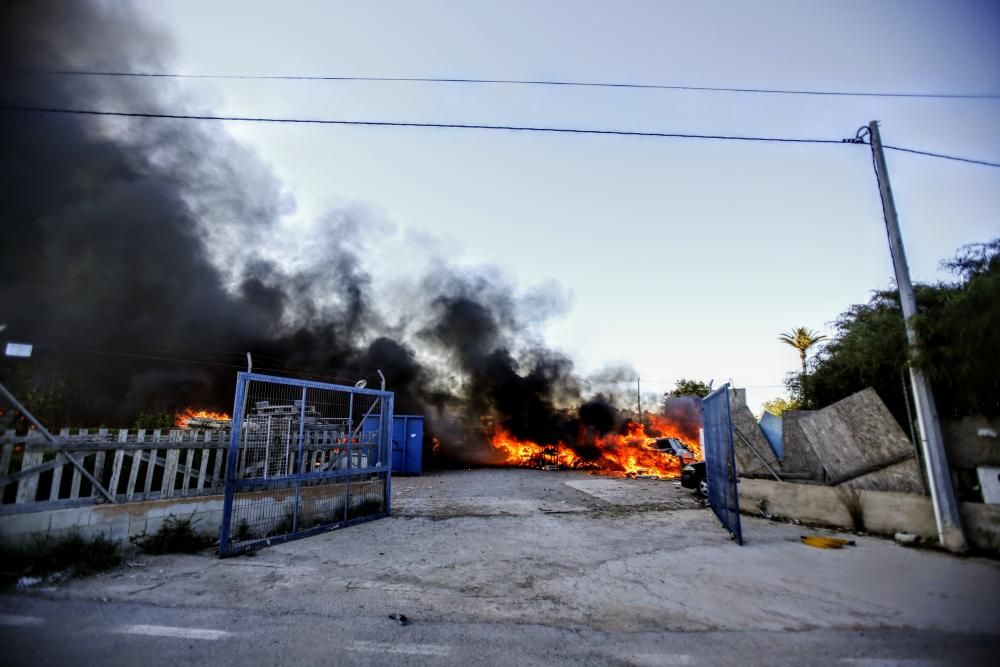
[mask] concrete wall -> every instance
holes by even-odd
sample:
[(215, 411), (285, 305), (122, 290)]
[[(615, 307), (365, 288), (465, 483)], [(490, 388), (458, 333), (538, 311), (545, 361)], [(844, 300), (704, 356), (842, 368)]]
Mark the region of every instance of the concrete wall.
[[(126, 547), (130, 544), (129, 538), (158, 531), (169, 516), (194, 519), (193, 527), (197, 533), (218, 537), (221, 528), (223, 511), (223, 495), (114, 504), (90, 505), (76, 508), (0, 515), (0, 538), (15, 544), (46, 536), (58, 537), (76, 533), (89, 537), (103, 536)], [(283, 532), (295, 507), (296, 497), (293, 488), (239, 492), (233, 502), (233, 531), (238, 530), (240, 521), (247, 521), (252, 538)], [(322, 486), (302, 487), (299, 498), (299, 526), (304, 529), (318, 525), (335, 523), (344, 519), (345, 484), (341, 482)], [(351, 481), (351, 508), (360, 508), (369, 497), (377, 497), (385, 487), (373, 481)]]
[(988, 419), (984, 417), (967, 417), (960, 419), (950, 419), (942, 420), (942, 434), (944, 438), (949, 462), (953, 467), (974, 468), (978, 466), (1000, 466), (1000, 438), (994, 436), (977, 434), (982, 428), (1000, 435), (1000, 419)]
[(805, 433), (802, 429), (800, 423), (803, 418), (812, 413), (812, 411), (788, 411), (782, 415), (783, 467), (786, 472), (810, 475), (812, 479), (821, 481), (825, 480), (822, 464), (813, 450)]
[[(741, 511), (753, 515), (760, 515), (762, 505), (771, 516), (846, 529), (853, 529), (853, 520), (836, 488), (827, 486), (779, 482), (768, 480), (743, 478), (739, 484), (739, 499)], [(905, 493), (858, 490), (865, 532), (888, 535), (903, 531), (929, 539), (937, 540), (937, 530), (930, 497)], [(1000, 506), (986, 505), (978, 503), (961, 503), (960, 507), (968, 540), (974, 548), (1000, 553)]]
[[(770, 475), (768, 468), (780, 474), (782, 468), (769, 443), (761, 431), (758, 422), (745, 402), (745, 390), (737, 390), (731, 393), (731, 420), (734, 431), (733, 435), (734, 453), (738, 474)], [(749, 447), (740, 436), (741, 435), (749, 442)]]
[(157, 532), (169, 516), (194, 518), (193, 528), (200, 533), (217, 536), (221, 525), (223, 505), (223, 496), (206, 496), (183, 501), (167, 500), (127, 503), (112, 505), (93, 505), (70, 509), (30, 512), (0, 516), (0, 537), (12, 543), (22, 543), (30, 539), (48, 536), (57, 537), (78, 533), (86, 537), (95, 537), (101, 535), (123, 546), (128, 546), (130, 537)]
[(923, 487), (913, 445), (873, 389), (867, 388), (821, 410), (808, 413), (798, 419), (798, 423), (823, 467), (827, 479), (836, 480), (871, 466), (908, 456), (909, 460), (855, 478), (848, 485), (855, 488), (910, 493), (923, 493)]

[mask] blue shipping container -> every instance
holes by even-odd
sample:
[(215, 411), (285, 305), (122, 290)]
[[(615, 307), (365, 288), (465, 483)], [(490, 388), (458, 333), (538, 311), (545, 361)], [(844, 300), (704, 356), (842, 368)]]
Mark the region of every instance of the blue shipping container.
[[(422, 458), (424, 423), (424, 417), (415, 415), (394, 415), (393, 419), (392, 440), (392, 474), (412, 474), (417, 475), (422, 473)], [(375, 431), (378, 427), (378, 416), (371, 416), (365, 419), (364, 431)]]

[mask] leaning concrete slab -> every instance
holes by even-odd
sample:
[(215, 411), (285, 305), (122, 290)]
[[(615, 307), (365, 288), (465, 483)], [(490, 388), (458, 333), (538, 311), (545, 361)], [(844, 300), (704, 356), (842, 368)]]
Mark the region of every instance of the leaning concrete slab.
[(914, 493), (923, 493), (914, 447), (874, 390), (867, 388), (821, 410), (810, 413), (798, 419), (798, 424), (811, 446), (812, 451), (820, 461), (828, 481), (860, 489)]
[(782, 467), (769, 443), (761, 431), (758, 422), (746, 404), (745, 390), (735, 388), (731, 393), (731, 421), (733, 428), (733, 437), (734, 453), (737, 469), (740, 475), (772, 477), (776, 474), (780, 475)]
[(813, 450), (812, 445), (801, 426), (801, 420), (812, 414), (813, 411), (798, 410), (785, 412), (782, 417), (783, 426), (782, 430), (783, 446), (783, 467), (786, 472), (804, 475), (816, 481), (826, 481), (822, 464), (819, 458)]

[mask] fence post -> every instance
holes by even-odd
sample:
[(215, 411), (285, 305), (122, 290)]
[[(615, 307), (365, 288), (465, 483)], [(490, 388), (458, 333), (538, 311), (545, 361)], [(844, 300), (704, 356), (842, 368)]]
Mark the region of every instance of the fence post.
[(224, 507), (222, 524), (220, 530), (220, 555), (224, 555), (229, 551), (232, 505), (234, 501), (236, 466), (242, 428), (243, 412), (247, 381), (245, 373), (240, 372), (237, 377), (237, 388), (234, 405), (229, 448), (224, 486)]

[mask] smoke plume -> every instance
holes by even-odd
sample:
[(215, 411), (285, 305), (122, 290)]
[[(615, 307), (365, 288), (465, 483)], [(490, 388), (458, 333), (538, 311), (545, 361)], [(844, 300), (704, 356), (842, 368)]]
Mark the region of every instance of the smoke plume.
[[(34, 342), (38, 351), (30, 363), (3, 361), (4, 382), (53, 389), (47, 418), (55, 425), (128, 425), (141, 411), (177, 411), (191, 404), (225, 410), (231, 405), (233, 380), (247, 350), (254, 352), (255, 366), (344, 382), (383, 370), (396, 397), (397, 412), (426, 414), (437, 432), (455, 435), (451, 442), (475, 446), (463, 435), (491, 420), (521, 439), (571, 442), (582, 432), (603, 433), (620, 428), (625, 416), (613, 394), (577, 375), (570, 359), (542, 342), (538, 324), (566, 306), (557, 294), (543, 290), (525, 295), (496, 272), (441, 267), (414, 282), (417, 294), (399, 309), (382, 309), (369, 270), (354, 249), (361, 211), (335, 211), (322, 221), (327, 234), (290, 262), (260, 251), (284, 236), (281, 223), (295, 204), (266, 163), (217, 124), (160, 119), (110, 119), (0, 110), (0, 196), (4, 203), (5, 240), (0, 246), (0, 301), (9, 339)], [(196, 104), (170, 81), (44, 74), (33, 70), (168, 71), (173, 51), (169, 38), (128, 3), (6, 2), (2, 19), (0, 104), (140, 111), (191, 109)], [(455, 446), (447, 452), (460, 460), (476, 456)]]

